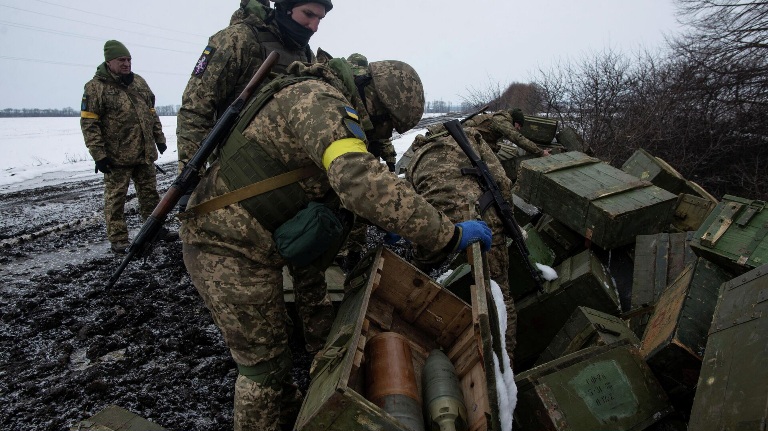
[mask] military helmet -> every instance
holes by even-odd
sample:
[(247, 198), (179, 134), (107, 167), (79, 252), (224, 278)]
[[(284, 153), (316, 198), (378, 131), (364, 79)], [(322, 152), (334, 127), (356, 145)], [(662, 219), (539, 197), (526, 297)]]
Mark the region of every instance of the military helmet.
[(289, 9), (293, 7), (298, 4), (309, 3), (318, 3), (324, 6), (326, 13), (330, 11), (333, 7), (332, 0), (317, 0), (309, 1), (287, 0), (273, 0), (276, 6), (281, 6), (286, 9)]
[(393, 126), (398, 133), (402, 133), (414, 127), (420, 120), (423, 114), (425, 102), (423, 86), (419, 76), (411, 66), (401, 61), (391, 60), (373, 62), (369, 64), (369, 69), (377, 97), (389, 114), (393, 122)]
[(368, 66), (368, 62), (367, 57), (359, 53), (354, 53), (350, 55), (349, 55), (347, 59), (347, 61), (348, 61), (354, 65), (359, 66), (365, 67)]

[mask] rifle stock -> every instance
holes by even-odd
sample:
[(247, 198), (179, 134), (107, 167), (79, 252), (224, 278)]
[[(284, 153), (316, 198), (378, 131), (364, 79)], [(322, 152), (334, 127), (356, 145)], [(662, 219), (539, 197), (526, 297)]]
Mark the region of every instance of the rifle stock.
[(476, 175), (483, 191), (490, 194), (503, 224), (505, 234), (511, 238), (524, 264), (530, 273), (538, 290), (543, 290), (541, 272), (532, 265), (529, 258), (530, 254), (520, 229), (514, 218), (512, 207), (503, 196), (499, 187), (486, 164), (473, 149), (463, 129), (460, 121), (456, 120), (445, 122), (444, 126), (473, 164), (473, 169), (462, 169), (463, 173)]
[(273, 51), (266, 58), (244, 89), (219, 118), (213, 128), (203, 140), (200, 147), (178, 175), (132, 242), (121, 264), (108, 281), (106, 288), (111, 288), (116, 282), (130, 261), (141, 256), (151, 247), (166, 220), (167, 215), (172, 211), (186, 191), (197, 183), (199, 172), (215, 149), (225, 140), (231, 129), (236, 123), (242, 110), (255, 91), (266, 78), (279, 57), (279, 53)]

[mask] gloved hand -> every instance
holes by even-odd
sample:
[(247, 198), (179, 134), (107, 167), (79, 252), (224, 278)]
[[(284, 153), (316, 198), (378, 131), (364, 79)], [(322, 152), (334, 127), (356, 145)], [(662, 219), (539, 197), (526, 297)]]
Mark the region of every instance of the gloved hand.
[(160, 154), (163, 154), (167, 147), (166, 143), (157, 143), (156, 145), (158, 150)]
[(105, 158), (95, 161), (95, 173), (99, 172), (100, 171), (104, 173), (111, 173), (112, 164), (112, 160), (108, 157), (103, 157)]
[(396, 168), (396, 164), (391, 162), (386, 162), (386, 164), (390, 172), (395, 172)]
[(399, 235), (393, 232), (387, 232), (384, 236), (383, 240), (386, 245), (393, 245), (397, 243), (402, 237)]
[(487, 252), (491, 249), (492, 234), (491, 230), (484, 221), (477, 221), (472, 220), (461, 222), (456, 224), (456, 227), (460, 230), (458, 244), (455, 251), (463, 251), (472, 243), (480, 241), (482, 250)]

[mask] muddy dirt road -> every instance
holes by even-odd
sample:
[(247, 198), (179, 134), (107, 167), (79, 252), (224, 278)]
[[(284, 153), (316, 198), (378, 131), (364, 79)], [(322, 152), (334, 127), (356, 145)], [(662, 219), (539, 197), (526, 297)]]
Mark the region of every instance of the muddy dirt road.
[[(146, 261), (132, 262), (113, 289), (106, 291), (103, 286), (122, 258), (111, 253), (105, 237), (102, 213), (102, 180), (97, 175), (91, 180), (0, 194), (0, 324), (0, 430), (64, 430), (113, 403), (172, 430), (220, 430), (232, 428), (232, 390), (236, 370), (219, 333), (186, 274), (181, 257), (181, 243), (158, 243)], [(137, 213), (135, 196), (131, 187), (127, 209), (132, 237), (142, 224)], [(169, 187), (174, 169), (172, 165), (162, 166), (169, 174), (158, 175), (161, 191)], [(172, 219), (167, 226), (176, 230), (179, 224)]]

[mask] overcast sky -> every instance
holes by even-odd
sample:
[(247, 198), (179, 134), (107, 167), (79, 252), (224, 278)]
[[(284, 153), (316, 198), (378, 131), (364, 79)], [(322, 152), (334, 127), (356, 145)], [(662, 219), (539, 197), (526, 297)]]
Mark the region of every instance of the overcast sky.
[[(309, 41), (313, 49), (321, 48), (336, 56), (346, 56), (353, 52), (362, 52), (371, 60), (398, 59), (410, 63), (422, 77), (428, 101), (441, 100), (458, 103), (474, 89), (485, 89), (500, 83), (529, 82), (539, 68), (548, 69), (559, 62), (578, 59), (608, 48), (629, 53), (641, 48), (654, 49), (665, 47), (664, 36), (678, 34), (673, 0), (476, 0), (472, 1), (434, 0), (334, 0), (334, 8), (321, 23), (319, 32)], [(193, 67), (211, 35), (227, 25), (240, 0), (141, 0), (119, 1), (91, 0), (0, 0), (0, 108), (79, 108), (83, 87), (103, 60), (103, 43), (116, 38), (127, 46), (133, 56), (133, 70), (145, 78), (156, 95), (158, 105), (180, 104), (181, 95)]]

